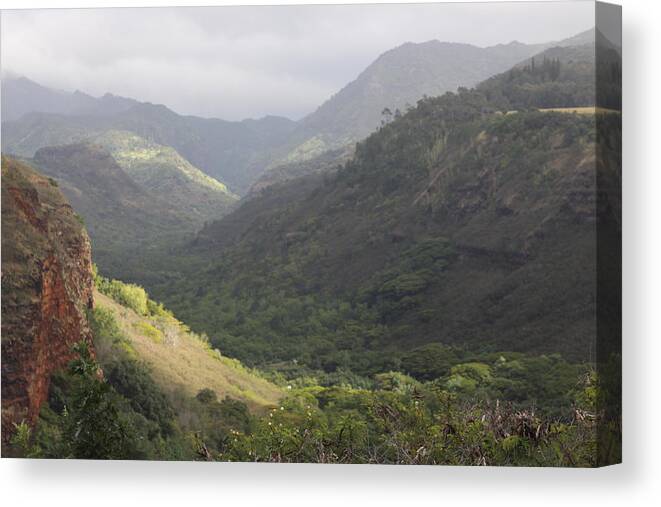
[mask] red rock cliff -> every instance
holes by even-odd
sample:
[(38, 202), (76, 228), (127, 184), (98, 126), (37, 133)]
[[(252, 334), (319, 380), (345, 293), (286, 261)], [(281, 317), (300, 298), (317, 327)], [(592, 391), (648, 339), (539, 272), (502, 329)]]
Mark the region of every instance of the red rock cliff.
[(91, 335), (86, 316), (86, 309), (93, 306), (93, 284), (90, 242), (82, 224), (52, 179), (45, 178), (28, 166), (4, 156), (2, 162), (2, 438), (5, 443), (13, 432), (14, 424), (24, 420), (34, 426), (41, 406), (47, 398), (50, 378), (53, 372), (67, 365), (73, 357), (71, 346), (82, 339), (91, 343)]

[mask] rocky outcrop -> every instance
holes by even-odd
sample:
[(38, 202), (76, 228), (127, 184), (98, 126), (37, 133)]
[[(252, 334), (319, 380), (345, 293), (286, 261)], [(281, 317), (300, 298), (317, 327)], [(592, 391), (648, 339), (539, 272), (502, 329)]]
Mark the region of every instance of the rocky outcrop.
[(63, 196), (54, 180), (44, 177), (26, 165), (4, 156), (2, 162), (2, 441), (8, 441), (15, 424), (24, 421), (31, 425), (35, 424), (42, 404), (47, 398), (50, 376), (57, 370), (66, 366), (73, 357), (72, 345), (81, 340), (92, 341), (85, 311), (93, 306), (93, 283), (90, 242), (80, 219)]

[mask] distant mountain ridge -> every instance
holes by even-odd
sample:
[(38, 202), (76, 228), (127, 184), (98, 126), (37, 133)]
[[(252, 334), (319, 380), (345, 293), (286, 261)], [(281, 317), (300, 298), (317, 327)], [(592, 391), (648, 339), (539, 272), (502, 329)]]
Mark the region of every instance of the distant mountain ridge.
[(1, 101), (3, 121), (17, 120), (26, 114), (37, 112), (71, 115), (109, 115), (124, 111), (138, 103), (136, 100), (107, 93), (101, 97), (97, 98), (77, 90), (71, 93), (45, 87), (25, 77), (3, 76), (2, 81), (2, 97)]
[(316, 160), (325, 151), (343, 149), (368, 136), (382, 124), (392, 120), (394, 116), (413, 106), (424, 96), (436, 96), (455, 91), (461, 87), (470, 88), (493, 76), (497, 75), (551, 48), (558, 48), (595, 43), (595, 30), (591, 29), (564, 40), (540, 44), (526, 44), (516, 41), (484, 48), (467, 44), (443, 42), (436, 40), (419, 43), (407, 43), (383, 53), (354, 80), (326, 101), (315, 111), (299, 121), (288, 142), (279, 152), (279, 157), (255, 184), (253, 189), (264, 188), (266, 182), (285, 181), (298, 171), (291, 169), (301, 162)]
[[(163, 105), (135, 101), (107, 95), (99, 99), (77, 93), (69, 94), (48, 89), (23, 78), (3, 82), (2, 89), (3, 110), (2, 121), (2, 152), (30, 158), (39, 148), (81, 142), (110, 130), (129, 131), (149, 141), (174, 148), (192, 164), (222, 183), (227, 184), (233, 192), (244, 193), (270, 161), (270, 152), (285, 141), (295, 123), (283, 117), (267, 116), (261, 119), (234, 122), (218, 119), (179, 115)], [(19, 110), (25, 112), (17, 119), (19, 108), (9, 106), (9, 115), (5, 114), (5, 105), (28, 100), (20, 98), (35, 93), (31, 103), (40, 105), (42, 111), (30, 111), (25, 106)]]
[(545, 45), (528, 45), (517, 42), (482, 48), (468, 44), (452, 43), (433, 40), (422, 43), (407, 43), (383, 53), (354, 80), (325, 102), (315, 111), (300, 121), (292, 137), (290, 150), (285, 156), (285, 161), (299, 160), (317, 155), (322, 151), (335, 148), (358, 141), (373, 132), (381, 123), (383, 110), (387, 108), (394, 112), (414, 105), (424, 96), (436, 96), (461, 87), (470, 87), (495, 74), (502, 72), (543, 49)]

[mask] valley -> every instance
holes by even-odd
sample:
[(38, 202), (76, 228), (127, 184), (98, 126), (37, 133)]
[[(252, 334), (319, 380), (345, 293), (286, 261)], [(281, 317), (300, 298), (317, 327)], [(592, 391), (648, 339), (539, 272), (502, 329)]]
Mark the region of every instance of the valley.
[[(600, 263), (611, 260), (599, 238), (621, 239), (621, 114), (621, 80), (601, 91), (595, 90), (594, 73), (621, 76), (621, 53), (593, 29), (563, 41), (529, 45), (516, 42), (483, 48), (446, 42), (408, 43), (386, 52), (316, 110), (297, 122), (279, 117), (234, 121), (179, 115), (167, 107), (111, 95), (95, 97), (52, 90), (23, 78), (3, 82), (3, 106), (11, 104), (2, 124), (3, 176), (3, 382), (18, 386), (10, 405), (3, 396), (3, 442), (14, 456), (114, 459), (180, 459), (292, 462), (555, 466), (593, 466), (616, 461), (621, 451), (616, 421), (600, 434), (601, 406), (617, 395), (597, 373), (619, 365), (615, 330), (606, 347), (596, 351), (597, 317), (605, 300), (594, 281), (617, 284)], [(6, 357), (20, 360), (46, 338), (36, 308), (53, 310), (66, 325), (49, 335), (58, 352), (45, 369), (31, 362), (6, 374)], [(58, 291), (52, 296), (44, 266), (54, 262)], [(39, 400), (24, 394), (39, 385)], [(60, 212), (65, 228), (51, 225)]]

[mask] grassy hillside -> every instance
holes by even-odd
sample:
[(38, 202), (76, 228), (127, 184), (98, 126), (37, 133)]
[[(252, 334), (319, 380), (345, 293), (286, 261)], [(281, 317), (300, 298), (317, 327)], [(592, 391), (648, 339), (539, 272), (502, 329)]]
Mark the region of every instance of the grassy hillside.
[(240, 434), (250, 434), (256, 420), (278, 404), (284, 394), (282, 390), (245, 368), (237, 361), (223, 358), (218, 351), (211, 349), (203, 336), (193, 334), (167, 310), (148, 298), (144, 290), (137, 286), (103, 278), (95, 274), (94, 307), (87, 308), (87, 318), (93, 339), (93, 345), (69, 335), (70, 346), (66, 362), (49, 372), (50, 384), (35, 427), (21, 421), (7, 446), (3, 445), (3, 455), (46, 458), (190, 460), (197, 459), (212, 459), (212, 454), (224, 449)]
[[(617, 457), (596, 450), (595, 424), (592, 415), (596, 382), (593, 371), (567, 364), (555, 357), (528, 358), (510, 354), (466, 358), (458, 351), (436, 347), (413, 354), (406, 363), (420, 365), (425, 356), (443, 354), (453, 364), (444, 375), (422, 382), (398, 372), (381, 373), (360, 387), (360, 378), (326, 378), (320, 386), (315, 378), (278, 379), (286, 385), (268, 411), (258, 404), (251, 414), (240, 400), (228, 396), (222, 399), (215, 387), (201, 389), (192, 397), (187, 374), (183, 390), (175, 387), (180, 378), (162, 370), (165, 362), (174, 369), (189, 359), (197, 362), (185, 367), (196, 381), (196, 369), (214, 368), (219, 358), (205, 359), (211, 350), (196, 336), (177, 337), (193, 341), (180, 346), (187, 350), (175, 360), (179, 345), (160, 319), (181, 327), (161, 306), (140, 298), (139, 288), (100, 279), (99, 289), (114, 296), (115, 302), (97, 295), (97, 305), (91, 314), (98, 359), (93, 358), (83, 346), (76, 349), (79, 356), (66, 371), (54, 376), (47, 405), (43, 409), (34, 435), (22, 424), (9, 447), (13, 456), (103, 459), (157, 459), (289, 462), (563, 466), (594, 466)], [(559, 402), (561, 411), (555, 415), (511, 403), (490, 403), (481, 399), (503, 389), (537, 393), (546, 403)], [(245, 380), (254, 387), (255, 382), (233, 361), (222, 374), (233, 386)], [(153, 344), (174, 349), (165, 357)], [(97, 359), (104, 372), (100, 378)]]
[[(484, 464), (593, 466), (599, 460), (613, 457), (594, 454), (595, 436), (594, 423), (587, 410), (594, 410), (595, 375), (588, 365), (570, 364), (556, 355), (530, 356), (508, 352), (480, 354), (437, 344), (415, 349), (401, 357), (401, 367), (416, 377), (391, 371), (364, 377), (342, 370), (330, 374), (312, 370), (294, 361), (259, 375), (211, 349), (205, 337), (193, 334), (160, 305), (148, 299), (141, 288), (97, 277), (96, 307), (92, 318), (97, 355), (110, 384), (139, 413), (160, 426), (162, 435), (156, 456), (180, 459), (189, 452), (189, 459), (245, 461), (430, 464)], [(44, 414), (42, 433), (53, 418), (50, 405)], [(265, 381), (261, 375), (272, 378), (280, 387)], [(188, 435), (187, 442), (181, 442), (180, 431)], [(494, 405), (487, 400), (508, 400)], [(149, 436), (151, 446), (160, 441)], [(244, 403), (252, 410), (246, 413)]]
[[(164, 392), (173, 395), (179, 391), (193, 398), (202, 389), (212, 389), (220, 399), (227, 397), (242, 401), (250, 408), (259, 412), (277, 403), (282, 394), (281, 389), (256, 375), (244, 367), (237, 361), (223, 356), (217, 349), (213, 349), (204, 338), (189, 331), (186, 326), (169, 315), (151, 316), (140, 315), (132, 309), (122, 305), (97, 290), (94, 294), (95, 304), (98, 308), (112, 312), (126, 341), (124, 345), (134, 357), (144, 362), (149, 366), (152, 377)], [(97, 343), (97, 350), (102, 363), (106, 358), (107, 351), (102, 343)]]

